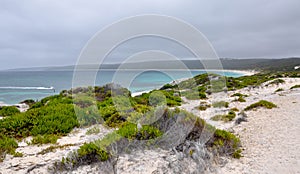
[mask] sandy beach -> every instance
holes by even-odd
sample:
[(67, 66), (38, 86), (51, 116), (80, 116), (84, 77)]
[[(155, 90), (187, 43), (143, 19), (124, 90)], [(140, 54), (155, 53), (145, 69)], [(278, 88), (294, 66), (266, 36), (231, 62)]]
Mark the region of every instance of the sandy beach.
[[(209, 123), (219, 128), (228, 130), (236, 134), (240, 137), (243, 151), (242, 153), (243, 157), (239, 159), (227, 159), (227, 164), (219, 169), (219, 174), (233, 174), (231, 173), (240, 174), (265, 173), (271, 174), (278, 173), (286, 173), (295, 174), (300, 173), (299, 163), (300, 159), (300, 129), (299, 125), (300, 123), (300, 89), (290, 89), (290, 87), (300, 83), (300, 78), (280, 78), (286, 81), (285, 83), (266, 87), (267, 82), (259, 88), (250, 90), (246, 88), (235, 91), (231, 91), (226, 95), (214, 94), (207, 100), (185, 100), (186, 103), (181, 106), (181, 108), (191, 112), (206, 120)], [(240, 111), (247, 106), (260, 100), (266, 100), (274, 103), (279, 107), (271, 109), (260, 108), (254, 111), (247, 111), (247, 121), (237, 125), (233, 122), (225, 123), (221, 121), (213, 121), (209, 119), (216, 114), (223, 114), (227, 111), (223, 109), (210, 108), (205, 111), (200, 111), (195, 109), (201, 101), (209, 102), (214, 100), (219, 99), (230, 102), (229, 108), (237, 107)], [(235, 97), (228, 97), (237, 92), (249, 95), (249, 97), (246, 97), (246, 102), (231, 102)], [(275, 93), (274, 91), (279, 88), (283, 88), (283, 91)]]

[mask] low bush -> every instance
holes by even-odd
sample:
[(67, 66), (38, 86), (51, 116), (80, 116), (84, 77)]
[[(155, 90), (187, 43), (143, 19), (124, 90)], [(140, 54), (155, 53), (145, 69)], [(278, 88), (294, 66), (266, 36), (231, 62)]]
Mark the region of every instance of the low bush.
[(277, 88), (279, 89), (275, 90), (275, 94), (277, 92), (285, 91), (284, 90), (283, 88)]
[(215, 108), (219, 108), (224, 107), (228, 108), (229, 107), (229, 103), (224, 101), (220, 101), (212, 103), (212, 106)]
[(131, 140), (135, 139), (140, 140), (144, 140), (153, 139), (158, 137), (162, 135), (162, 132), (158, 129), (154, 127), (147, 125), (143, 125), (138, 131), (138, 128), (136, 124), (130, 123), (125, 123), (117, 132), (118, 134), (126, 138)]
[(282, 83), (285, 83), (285, 81), (281, 79), (276, 79), (272, 81), (265, 86), (272, 85), (278, 85)]
[(217, 115), (211, 118), (211, 120), (216, 121), (222, 121), (226, 122), (231, 121), (236, 117), (236, 113), (235, 112), (231, 110), (231, 111), (228, 112), (228, 114), (222, 115)]
[(236, 99), (232, 101), (236, 102), (246, 102), (246, 100), (242, 97), (241, 96)]
[(260, 107), (265, 107), (263, 108), (271, 109), (275, 107), (277, 107), (274, 103), (264, 100), (260, 100), (260, 101), (250, 105), (251, 106), (248, 106), (244, 109), (245, 111)]
[(239, 110), (239, 109), (235, 107), (236, 108), (232, 108), (229, 110), (236, 112), (240, 111)]
[(39, 145), (46, 144), (54, 144), (56, 143), (58, 138), (60, 137), (56, 135), (38, 135), (32, 138), (34, 139), (31, 140), (31, 144), (35, 144)]
[(3, 106), (1, 107), (0, 108), (0, 116), (4, 117), (9, 116), (16, 115), (14, 114), (20, 113), (19, 109), (18, 109), (14, 106)]
[(207, 97), (205, 93), (203, 92), (196, 91), (190, 90), (188, 91), (181, 92), (183, 93), (181, 94), (187, 98), (187, 99), (192, 100), (203, 99), (207, 99)]
[(95, 160), (100, 161), (104, 161), (108, 160), (109, 156), (109, 155), (106, 151), (102, 149), (94, 143), (92, 142), (90, 143), (86, 143), (80, 147), (77, 151), (78, 157), (79, 158), (85, 159), (85, 162), (89, 163), (88, 164)]
[(36, 154), (40, 155), (39, 154), (43, 155), (50, 152), (54, 152), (56, 149), (60, 149), (71, 146), (74, 146), (74, 144), (66, 144), (62, 145), (58, 145), (52, 146), (52, 145), (45, 149), (44, 149)]
[(86, 135), (97, 134), (101, 133), (100, 132), (100, 128), (96, 126), (93, 127), (88, 129), (86, 133)]
[(239, 93), (234, 93), (236, 94), (231, 95), (231, 97), (248, 97), (248, 95)]
[(212, 106), (208, 104), (206, 105), (201, 105), (196, 108), (200, 110), (200, 111), (204, 111), (208, 108)]
[(6, 154), (9, 154), (14, 155), (15, 153), (16, 148), (18, 147), (18, 143), (15, 140), (15, 139), (7, 137), (7, 136), (0, 134), (0, 162), (4, 159)]
[(233, 134), (224, 130), (217, 129), (214, 134), (214, 136), (212, 144), (216, 146), (217, 150), (221, 153), (229, 154), (235, 158), (239, 158), (241, 156), (239, 156), (241, 152), (240, 147), (240, 139)]
[(23, 113), (19, 113), (11, 116), (4, 119), (0, 120), (0, 130), (2, 134), (11, 137), (17, 138), (21, 138), (29, 136), (34, 136), (48, 134), (53, 134), (64, 135), (70, 132), (74, 127), (79, 126), (76, 115), (74, 111), (74, 106), (71, 104), (58, 104), (53, 105), (49, 104), (49, 105), (42, 106), (38, 108), (33, 108)]
[(300, 85), (295, 85), (290, 88), (291, 89), (293, 89), (300, 88)]

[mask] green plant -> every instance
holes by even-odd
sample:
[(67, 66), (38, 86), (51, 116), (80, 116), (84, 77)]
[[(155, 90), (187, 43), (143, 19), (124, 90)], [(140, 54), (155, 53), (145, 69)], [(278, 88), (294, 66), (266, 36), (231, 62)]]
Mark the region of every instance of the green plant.
[(290, 88), (291, 89), (300, 88), (300, 85), (295, 85)]
[(237, 158), (241, 157), (240, 154), (241, 153), (240, 146), (241, 145), (240, 140), (238, 137), (231, 133), (224, 130), (216, 129), (213, 137), (211, 141), (208, 142), (208, 145), (212, 146), (215, 150), (221, 154), (227, 154)]
[(236, 117), (236, 113), (233, 111), (231, 110), (227, 113), (229, 114), (220, 115), (216, 115), (211, 118), (211, 120), (215, 121), (219, 121), (221, 120), (225, 122), (231, 121)]
[(245, 111), (260, 107), (265, 107), (263, 108), (271, 109), (275, 107), (277, 107), (274, 103), (264, 100), (260, 100), (260, 101), (250, 105), (251, 106), (248, 106), (244, 109)]
[(278, 85), (282, 83), (285, 83), (285, 81), (281, 79), (276, 79), (272, 81), (266, 85), (266, 86), (274, 84), (274, 85)]
[(56, 135), (38, 135), (34, 137), (33, 138), (31, 142), (31, 144), (35, 144), (39, 145), (46, 144), (50, 144), (48, 143), (54, 144), (56, 143), (58, 138), (60, 138)]
[(97, 134), (101, 133), (100, 132), (100, 128), (96, 126), (93, 127), (88, 129), (86, 133), (86, 135)]
[(16, 152), (12, 155), (15, 157), (23, 157), (23, 153), (19, 152)]
[(154, 127), (147, 125), (143, 125), (140, 130), (138, 128), (136, 124), (130, 123), (125, 123), (127, 124), (123, 124), (123, 126), (116, 132), (121, 136), (131, 140), (136, 139), (140, 140), (144, 140), (153, 139), (158, 137), (162, 135), (162, 132), (158, 129)]
[(18, 143), (14, 140), (16, 139), (10, 138), (2, 134), (0, 134), (0, 161), (2, 161), (5, 156), (6, 153), (14, 155), (15, 153), (16, 148), (18, 147)]
[(37, 155), (42, 154), (43, 155), (44, 154), (55, 151), (56, 149), (60, 149), (71, 146), (74, 146), (74, 144), (67, 144), (63, 145), (59, 145), (53, 146), (52, 145), (45, 149), (44, 149), (36, 154), (39, 154)]
[(279, 89), (275, 90), (275, 94), (277, 92), (284, 91), (284, 89), (282, 88), (277, 88)]
[(239, 159), (243, 156), (241, 154), (242, 150), (240, 149), (239, 149), (235, 151), (234, 152), (232, 155), (233, 158)]
[(195, 90), (190, 90), (182, 92), (182, 95), (186, 97), (187, 99), (192, 100), (203, 99), (207, 99), (207, 97), (205, 93), (204, 92), (200, 92)]
[(225, 108), (229, 107), (229, 103), (224, 101), (220, 101), (212, 103), (212, 105), (214, 108), (227, 107)]
[(108, 160), (109, 156), (109, 154), (104, 150), (97, 146), (95, 143), (91, 142), (92, 143), (85, 143), (84, 145), (80, 146), (80, 147), (77, 151), (79, 159), (80, 158), (89, 156), (93, 156), (97, 157), (97, 159), (101, 161), (105, 161)]
[(16, 114), (21, 112), (14, 106), (3, 106), (1, 107), (0, 108), (0, 116), (4, 116), (3, 117), (15, 115)]
[(235, 107), (236, 108), (232, 108), (229, 110), (236, 112), (240, 111), (239, 110), (239, 109)]
[(247, 101), (242, 97), (241, 96), (236, 99), (232, 101), (245, 102)]
[(235, 94), (231, 95), (231, 97), (247, 97), (249, 96), (244, 94), (238, 93), (233, 93)]

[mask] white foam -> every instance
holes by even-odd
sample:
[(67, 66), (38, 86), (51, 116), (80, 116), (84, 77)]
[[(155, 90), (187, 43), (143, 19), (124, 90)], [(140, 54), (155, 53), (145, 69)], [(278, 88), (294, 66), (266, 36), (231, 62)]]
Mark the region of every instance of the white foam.
[(9, 89), (24, 90), (52, 90), (55, 88), (53, 87), (22, 87), (12, 86), (9, 86), (5, 87), (0, 87), (0, 89)]

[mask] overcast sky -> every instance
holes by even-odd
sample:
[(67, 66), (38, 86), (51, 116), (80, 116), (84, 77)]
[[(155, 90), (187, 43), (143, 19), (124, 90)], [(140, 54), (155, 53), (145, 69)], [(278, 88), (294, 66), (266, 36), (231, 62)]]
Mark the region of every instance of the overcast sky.
[[(207, 37), (220, 57), (245, 58), (274, 58), (300, 56), (300, 0), (229, 0), (225, 1), (215, 0), (112, 0), (30, 0), (23, 1), (15, 0), (0, 0), (0, 69), (27, 67), (62, 65), (75, 64), (81, 50), (86, 43), (95, 33), (111, 23), (126, 17), (143, 14), (159, 14), (173, 16), (183, 20), (193, 25)], [(156, 38), (143, 38), (130, 41), (116, 49), (108, 58), (106, 62), (120, 62), (123, 58), (140, 51), (151, 49), (162, 49), (181, 57), (191, 57), (190, 53), (178, 45), (169, 41)]]

